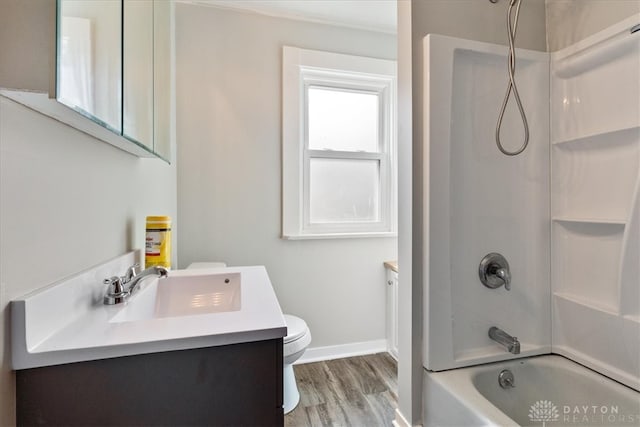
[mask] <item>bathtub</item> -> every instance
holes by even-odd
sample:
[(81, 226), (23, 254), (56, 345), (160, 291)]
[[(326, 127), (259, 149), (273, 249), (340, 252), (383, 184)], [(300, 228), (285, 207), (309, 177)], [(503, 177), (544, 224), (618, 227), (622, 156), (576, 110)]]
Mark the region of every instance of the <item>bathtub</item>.
[[(423, 420), (425, 426), (550, 426), (640, 426), (640, 393), (561, 356), (547, 355), (439, 372), (424, 371)], [(498, 379), (500, 372), (506, 369), (510, 370), (514, 378), (514, 388), (501, 388)]]

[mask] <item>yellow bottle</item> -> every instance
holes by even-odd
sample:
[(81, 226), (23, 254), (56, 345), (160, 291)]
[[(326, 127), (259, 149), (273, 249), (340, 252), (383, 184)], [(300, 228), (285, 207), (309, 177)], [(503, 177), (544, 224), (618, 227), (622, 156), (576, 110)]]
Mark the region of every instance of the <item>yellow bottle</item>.
[(161, 266), (167, 268), (171, 268), (171, 217), (167, 216), (147, 216), (146, 221), (145, 256), (145, 268), (156, 266)]

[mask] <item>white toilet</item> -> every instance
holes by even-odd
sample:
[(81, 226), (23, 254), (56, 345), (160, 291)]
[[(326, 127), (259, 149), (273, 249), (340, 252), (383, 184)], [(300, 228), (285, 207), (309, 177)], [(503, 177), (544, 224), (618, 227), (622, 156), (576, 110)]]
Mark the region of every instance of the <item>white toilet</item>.
[[(285, 314), (284, 316), (287, 327), (287, 335), (283, 340), (283, 354), (284, 362), (283, 383), (284, 405), (284, 413), (286, 414), (292, 411), (299, 404), (300, 397), (296, 382), (292, 364), (302, 356), (311, 341), (311, 334), (305, 321), (295, 316)], [(194, 262), (187, 267), (187, 269), (215, 268), (226, 267), (226, 263), (220, 262)]]
[(297, 405), (300, 399), (293, 368), (293, 363), (301, 357), (311, 342), (311, 334), (305, 321), (295, 316), (285, 314), (284, 316), (288, 331), (286, 337), (284, 337), (284, 347), (283, 351), (284, 359), (283, 389), (284, 393), (284, 413), (286, 414), (292, 411)]

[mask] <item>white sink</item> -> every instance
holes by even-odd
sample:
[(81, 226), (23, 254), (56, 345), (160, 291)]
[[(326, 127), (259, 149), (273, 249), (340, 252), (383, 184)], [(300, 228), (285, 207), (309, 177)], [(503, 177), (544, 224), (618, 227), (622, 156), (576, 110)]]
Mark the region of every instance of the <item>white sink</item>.
[(160, 279), (146, 279), (148, 283), (142, 283), (143, 287), (132, 295), (125, 306), (109, 322), (123, 322), (197, 315), (236, 311), (241, 310), (241, 273), (226, 272), (222, 273), (182, 276), (170, 276)]

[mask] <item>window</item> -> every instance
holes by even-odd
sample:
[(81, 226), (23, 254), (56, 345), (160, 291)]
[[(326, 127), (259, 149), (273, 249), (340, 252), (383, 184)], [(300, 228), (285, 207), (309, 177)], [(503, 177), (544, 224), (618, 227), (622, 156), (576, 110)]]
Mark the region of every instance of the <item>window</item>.
[(351, 237), (395, 235), (396, 226), (395, 155), (395, 61), (377, 59), (284, 47), (283, 52), (283, 237), (293, 239), (308, 238)]

